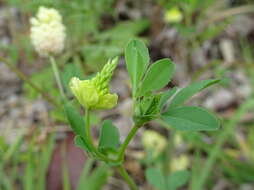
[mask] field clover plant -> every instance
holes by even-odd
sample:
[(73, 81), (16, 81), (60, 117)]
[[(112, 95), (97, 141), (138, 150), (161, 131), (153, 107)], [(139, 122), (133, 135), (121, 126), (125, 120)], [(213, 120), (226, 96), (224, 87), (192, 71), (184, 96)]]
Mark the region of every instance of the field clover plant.
[[(164, 89), (172, 78), (175, 71), (175, 65), (170, 59), (164, 58), (150, 65), (150, 59), (148, 49), (142, 41), (136, 40), (131, 40), (127, 45), (125, 49), (125, 60), (128, 73), (130, 77), (133, 106), (133, 125), (130, 129), (130, 131), (123, 143), (120, 143), (120, 135), (117, 127), (113, 125), (112, 120), (105, 120), (101, 125), (98, 143), (97, 144), (91, 133), (90, 115), (93, 110), (100, 110), (111, 109), (117, 106), (118, 95), (110, 92), (110, 83), (113, 73), (117, 66), (118, 62), (118, 57), (109, 60), (102, 70), (89, 80), (82, 80), (76, 77), (72, 77), (69, 83), (69, 87), (72, 93), (79, 103), (85, 109), (85, 116), (83, 117), (78, 110), (74, 107), (65, 94), (56, 62), (54, 56), (62, 52), (64, 48), (65, 36), (65, 27), (62, 22), (62, 18), (57, 10), (43, 7), (41, 7), (35, 17), (31, 19), (31, 40), (33, 45), (40, 56), (49, 58), (61, 96), (65, 112), (72, 129), (76, 136), (74, 140), (76, 145), (87, 152), (93, 158), (105, 162), (110, 166), (116, 168), (121, 175), (128, 184), (131, 190), (137, 190), (138, 188), (134, 181), (128, 174), (123, 165), (125, 156), (125, 152), (129, 144), (139, 129), (147, 123), (153, 120), (160, 120), (168, 126), (172, 127), (179, 130), (198, 131), (207, 131), (219, 129), (219, 122), (214, 116), (204, 109), (199, 107), (182, 105), (195, 94), (209, 86), (219, 82), (219, 80), (210, 79), (197, 82), (179, 90), (175, 87), (165, 91)], [(188, 180), (189, 172), (186, 170), (175, 172), (169, 175), (164, 173), (158, 168), (149, 167), (146, 171), (146, 177), (149, 183), (159, 190), (174, 190), (185, 184)], [(142, 139), (143, 143), (148, 151), (155, 149), (160, 152), (154, 152), (155, 158), (162, 151), (167, 148), (167, 143), (164, 137), (151, 131), (144, 132), (150, 139)], [(178, 14), (177, 10), (172, 10), (167, 16), (171, 16), (174, 21), (181, 19), (181, 15)], [(154, 147), (154, 143), (158, 146)]]
[[(75, 134), (75, 144), (86, 151), (89, 155), (98, 160), (103, 161), (113, 167), (117, 168), (119, 172), (129, 185), (131, 190), (137, 190), (138, 188), (134, 181), (128, 174), (123, 166), (125, 151), (131, 141), (139, 129), (149, 121), (157, 119), (178, 130), (201, 131), (207, 131), (219, 129), (219, 122), (214, 116), (204, 109), (199, 107), (182, 105), (193, 95), (209, 86), (219, 82), (219, 80), (205, 80), (197, 82), (179, 90), (176, 87), (168, 90), (163, 90), (171, 80), (175, 70), (175, 65), (171, 60), (166, 58), (159, 60), (150, 65), (149, 51), (142, 41), (136, 40), (131, 40), (127, 45), (125, 52), (125, 60), (131, 83), (132, 90), (133, 110), (133, 124), (128, 135), (122, 144), (120, 142), (118, 128), (114, 126), (110, 120), (105, 120), (100, 129), (100, 136), (97, 144), (91, 134), (90, 113), (94, 110), (110, 109), (116, 106), (117, 102), (117, 94), (110, 94), (109, 87), (110, 81), (118, 62), (118, 58), (111, 59), (95, 77), (89, 80), (81, 80), (75, 77), (72, 78), (69, 85), (72, 92), (78, 101), (85, 109), (85, 118), (72, 106), (70, 102), (65, 102), (65, 111), (70, 124)], [(164, 185), (158, 189), (167, 189), (167, 183), (173, 190), (185, 183), (187, 174), (183, 170), (183, 175), (176, 173), (168, 177), (169, 182), (163, 182)], [(156, 187), (159, 182), (155, 180), (162, 174), (156, 169), (151, 168), (147, 173), (147, 177), (150, 183)], [(179, 175), (183, 176), (183, 181), (176, 180)]]

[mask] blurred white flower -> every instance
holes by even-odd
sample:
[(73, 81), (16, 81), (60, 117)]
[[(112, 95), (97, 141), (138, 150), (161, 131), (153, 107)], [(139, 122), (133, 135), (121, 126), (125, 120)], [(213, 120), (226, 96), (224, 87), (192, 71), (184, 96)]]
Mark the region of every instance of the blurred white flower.
[(62, 18), (58, 11), (52, 8), (50, 8), (40, 7), (36, 16), (36, 17), (31, 18), (30, 22), (31, 24), (31, 33), (30, 35), (32, 43), (39, 55), (43, 57), (46, 57), (52, 54), (54, 55), (62, 52), (64, 48), (65, 37), (66, 37), (65, 31), (65, 27), (62, 22)]
[(172, 172), (179, 171), (179, 170), (183, 170), (187, 169), (190, 164), (190, 161), (187, 155), (184, 154), (178, 157), (174, 157), (172, 158), (170, 167)]
[(153, 152), (153, 156), (155, 157), (159, 155), (159, 154), (163, 152), (167, 145), (167, 141), (165, 137), (156, 132), (152, 130), (145, 130), (143, 134), (142, 135), (142, 143), (145, 149)]

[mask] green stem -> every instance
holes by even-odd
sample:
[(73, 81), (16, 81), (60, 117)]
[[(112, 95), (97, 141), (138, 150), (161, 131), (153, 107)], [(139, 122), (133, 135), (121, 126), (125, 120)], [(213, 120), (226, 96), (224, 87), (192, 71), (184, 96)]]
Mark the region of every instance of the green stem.
[(122, 165), (121, 165), (117, 167), (117, 169), (119, 173), (127, 183), (129, 186), (131, 190), (138, 190), (138, 188), (135, 182), (134, 181), (129, 175), (125, 169)]
[(89, 144), (92, 144), (90, 145), (94, 146), (93, 141), (91, 134), (91, 130), (90, 119), (90, 112), (88, 108), (87, 107), (85, 114), (85, 119), (86, 123), (85, 130), (87, 139)]
[(31, 80), (22, 72), (12, 64), (6, 59), (2, 57), (0, 57), (0, 61), (7, 65), (9, 69), (15, 73), (19, 78), (27, 83), (31, 87), (40, 94), (41, 94), (42, 97), (50, 103), (56, 107), (60, 109), (62, 109), (62, 107), (51, 97), (46, 93)]
[(60, 91), (61, 97), (62, 95), (63, 101), (65, 98), (66, 100), (65, 95), (62, 83), (61, 82), (59, 71), (57, 65), (53, 56), (50, 56), (49, 58), (51, 63), (54, 74), (57, 84), (58, 87)]
[(134, 125), (131, 130), (127, 137), (126, 138), (124, 142), (121, 146), (119, 150), (118, 156), (117, 160), (120, 161), (124, 159), (124, 154), (126, 149), (130, 142), (137, 132), (140, 127), (141, 126)]
[(85, 114), (85, 119), (86, 123), (85, 128), (85, 133), (86, 133), (85, 135), (88, 142), (91, 146), (92, 152), (100, 159), (106, 162), (116, 162), (116, 160), (113, 160), (107, 157), (100, 152), (98, 150), (95, 146), (93, 142), (93, 139), (91, 133), (90, 116), (90, 111), (87, 107)]
[(175, 133), (176, 131), (172, 128), (171, 130), (170, 128), (169, 135), (169, 139), (167, 145), (165, 160), (164, 165), (164, 170), (165, 176), (168, 176), (170, 172), (172, 172), (170, 167), (170, 170), (168, 170), (168, 166), (169, 162), (171, 164), (174, 152), (174, 139)]

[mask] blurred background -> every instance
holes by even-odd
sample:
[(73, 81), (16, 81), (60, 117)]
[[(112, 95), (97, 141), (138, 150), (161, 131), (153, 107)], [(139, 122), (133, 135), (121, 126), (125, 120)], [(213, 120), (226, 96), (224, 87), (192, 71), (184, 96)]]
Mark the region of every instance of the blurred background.
[[(152, 61), (166, 57), (171, 58), (177, 66), (176, 74), (168, 87), (183, 86), (201, 79), (216, 78), (222, 79), (221, 83), (195, 96), (188, 104), (203, 106), (217, 114), (222, 124), (218, 131), (204, 133), (175, 131), (159, 122), (151, 122), (141, 129), (128, 149), (125, 166), (130, 174), (143, 190), (155, 189), (147, 183), (144, 173), (149, 166), (160, 166), (171, 171), (187, 169), (192, 173), (187, 185), (180, 189), (187, 190), (254, 190), (254, 98), (253, 94), (254, 84), (254, 0), (72, 0), (0, 0), (0, 167), (0, 190), (71, 190), (128, 190), (126, 184), (105, 165), (92, 161), (84, 152), (73, 145), (73, 136), (62, 110), (46, 100), (51, 96), (56, 102), (60, 101), (52, 71), (48, 60), (40, 58), (33, 49), (29, 38), (30, 30), (29, 20), (37, 11), (40, 6), (51, 7), (59, 10), (63, 17), (63, 21), (67, 29), (67, 38), (65, 51), (56, 58), (66, 92), (70, 98), (72, 97), (68, 87), (68, 81), (73, 76), (87, 78), (99, 71), (109, 58), (118, 55), (123, 55), (124, 47), (129, 40), (135, 38), (141, 39), (148, 45)], [(120, 101), (116, 109), (93, 113), (92, 119), (94, 136), (98, 136), (98, 132), (102, 119), (111, 118), (120, 131), (122, 140), (126, 137), (131, 125), (131, 97), (130, 84), (122, 56), (111, 84), (112, 91), (118, 93)], [(150, 137), (146, 130), (157, 135), (160, 143), (151, 145)], [(31, 81), (45, 93), (44, 97), (23, 79)]]

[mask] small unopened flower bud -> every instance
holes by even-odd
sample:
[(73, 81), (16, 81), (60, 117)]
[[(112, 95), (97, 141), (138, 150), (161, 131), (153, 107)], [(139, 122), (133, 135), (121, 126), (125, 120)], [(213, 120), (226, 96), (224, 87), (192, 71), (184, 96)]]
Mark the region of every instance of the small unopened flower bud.
[(62, 18), (58, 11), (52, 8), (50, 8), (40, 7), (36, 17), (31, 18), (30, 23), (31, 25), (30, 36), (33, 46), (40, 56), (45, 57), (49, 56), (51, 54), (55, 55), (60, 53), (63, 51), (66, 34), (65, 33), (65, 27), (62, 22)]
[(102, 70), (102, 71), (97, 74), (93, 79), (89, 80), (80, 80), (76, 77), (73, 77), (70, 82), (70, 88), (75, 97), (76, 97), (81, 105), (87, 108), (92, 109), (110, 109), (116, 106), (118, 98), (117, 94), (111, 94), (109, 91), (109, 83), (112, 76), (114, 70), (117, 64), (118, 59), (113, 59), (113, 60), (107, 63)]
[(148, 150), (152, 151), (154, 157), (158, 156), (159, 154), (163, 152), (166, 147), (167, 143), (167, 141), (165, 137), (154, 131), (150, 130), (146, 130), (142, 135), (142, 143), (145, 149)]
[(170, 23), (176, 23), (180, 22), (183, 18), (183, 16), (180, 10), (176, 7), (172, 8), (166, 11), (164, 17), (165, 22)]

